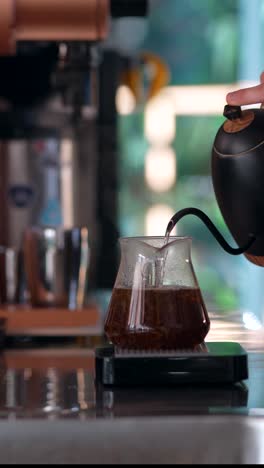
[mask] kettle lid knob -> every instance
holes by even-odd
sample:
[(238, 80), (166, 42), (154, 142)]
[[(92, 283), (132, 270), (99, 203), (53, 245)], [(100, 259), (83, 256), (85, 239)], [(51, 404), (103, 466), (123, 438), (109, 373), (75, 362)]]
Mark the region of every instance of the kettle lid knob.
[(226, 105), (224, 109), (224, 113), (223, 114), (227, 119), (232, 121), (233, 120), (240, 119), (242, 116), (242, 111), (240, 106), (236, 106)]

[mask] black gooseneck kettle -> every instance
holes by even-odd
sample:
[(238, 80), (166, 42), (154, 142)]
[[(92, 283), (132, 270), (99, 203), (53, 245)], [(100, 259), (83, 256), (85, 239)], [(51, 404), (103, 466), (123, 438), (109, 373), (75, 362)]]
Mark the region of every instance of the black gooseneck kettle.
[(233, 255), (245, 254), (248, 260), (257, 265), (264, 266), (264, 109), (257, 109), (243, 110), (239, 107), (226, 105), (224, 111), (225, 121), (217, 133), (212, 152), (212, 180), (217, 201), (225, 222), (239, 248), (234, 248), (229, 245), (205, 213), (195, 208), (189, 208), (182, 210), (175, 214), (168, 225), (167, 234), (169, 234), (181, 218), (189, 214), (196, 215), (204, 222), (220, 244), (227, 252)]

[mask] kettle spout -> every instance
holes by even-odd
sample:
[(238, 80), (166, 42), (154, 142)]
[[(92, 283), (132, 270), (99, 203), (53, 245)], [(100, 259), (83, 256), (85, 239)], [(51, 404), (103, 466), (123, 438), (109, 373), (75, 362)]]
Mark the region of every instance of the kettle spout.
[(169, 236), (172, 231), (179, 221), (184, 217), (188, 215), (193, 215), (197, 217), (204, 223), (215, 238), (224, 250), (228, 253), (232, 255), (239, 255), (243, 254), (248, 251), (256, 240), (256, 236), (253, 234), (249, 234), (248, 238), (244, 246), (236, 248), (230, 246), (216, 227), (212, 222), (208, 216), (202, 211), (196, 208), (188, 208), (181, 210), (174, 215), (171, 219), (167, 227), (166, 236)]

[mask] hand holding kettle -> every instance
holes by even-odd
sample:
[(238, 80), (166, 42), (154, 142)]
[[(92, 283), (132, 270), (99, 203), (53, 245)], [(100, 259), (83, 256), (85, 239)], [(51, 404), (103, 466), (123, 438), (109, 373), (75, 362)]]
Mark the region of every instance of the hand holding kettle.
[(226, 98), (229, 105), (235, 105), (239, 106), (256, 104), (261, 103), (264, 105), (264, 71), (260, 78), (260, 84), (256, 86), (248, 88), (241, 89), (237, 91), (229, 93)]
[[(227, 104), (224, 110), (225, 122), (220, 127), (213, 144), (211, 165), (213, 185), (218, 205), (228, 228), (239, 248), (234, 248), (228, 245), (206, 214), (195, 208), (187, 208), (175, 214), (168, 226), (169, 232), (184, 215), (196, 215), (202, 220), (225, 250), (232, 255), (239, 255), (243, 252), (247, 259), (256, 265), (264, 267), (264, 187), (263, 183), (264, 177), (264, 138), (263, 134), (264, 124), (264, 72), (261, 76), (261, 84), (251, 88), (246, 88), (227, 95)], [(260, 109), (253, 108), (244, 110), (240, 106), (259, 103), (263, 103)]]

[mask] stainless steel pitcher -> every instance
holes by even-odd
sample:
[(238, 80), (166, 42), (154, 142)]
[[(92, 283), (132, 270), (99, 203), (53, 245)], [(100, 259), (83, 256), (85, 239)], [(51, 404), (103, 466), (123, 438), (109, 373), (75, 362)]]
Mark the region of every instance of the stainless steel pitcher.
[(90, 255), (88, 229), (84, 227), (82, 228), (74, 228), (70, 230), (65, 230), (50, 228), (32, 228), (27, 230), (24, 236), (24, 240), (23, 245), (25, 268), (31, 304), (36, 307), (63, 307), (71, 309), (79, 309), (83, 307), (85, 303), (85, 294), (86, 290)]

